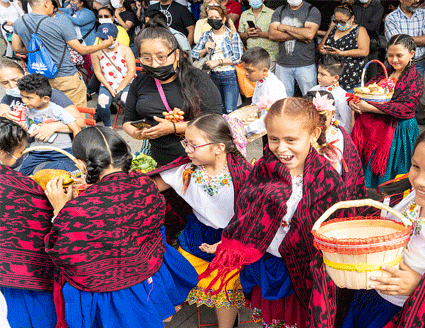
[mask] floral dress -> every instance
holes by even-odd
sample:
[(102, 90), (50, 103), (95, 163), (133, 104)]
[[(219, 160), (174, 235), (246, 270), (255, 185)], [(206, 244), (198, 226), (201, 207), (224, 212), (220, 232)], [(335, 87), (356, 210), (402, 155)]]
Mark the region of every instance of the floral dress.
[[(339, 84), (344, 90), (348, 90), (353, 88), (358, 85), (361, 81), (361, 76), (363, 67), (366, 63), (366, 57), (347, 57), (343, 56), (341, 60), (344, 66), (343, 73), (339, 80)], [(335, 32), (337, 27), (334, 27), (329, 34), (329, 35), (325, 42), (325, 45), (344, 51), (355, 49), (358, 49), (358, 45), (357, 38), (359, 31), (360, 26), (358, 24), (347, 34), (343, 36), (337, 40), (335, 38)]]

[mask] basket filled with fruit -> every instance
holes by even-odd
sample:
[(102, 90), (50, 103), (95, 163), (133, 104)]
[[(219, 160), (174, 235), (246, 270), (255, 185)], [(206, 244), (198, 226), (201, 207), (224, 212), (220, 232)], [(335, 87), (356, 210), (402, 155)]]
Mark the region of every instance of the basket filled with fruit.
[[(363, 100), (370, 102), (382, 103), (390, 101), (393, 96), (396, 80), (393, 78), (389, 78), (386, 68), (382, 62), (378, 60), (372, 60), (367, 63), (363, 69), (362, 73), (361, 82), (361, 86), (354, 89), (355, 95), (359, 96)], [(383, 69), (385, 76), (385, 78), (378, 82), (370, 84), (366, 86), (364, 83), (366, 70), (371, 63), (378, 63)]]

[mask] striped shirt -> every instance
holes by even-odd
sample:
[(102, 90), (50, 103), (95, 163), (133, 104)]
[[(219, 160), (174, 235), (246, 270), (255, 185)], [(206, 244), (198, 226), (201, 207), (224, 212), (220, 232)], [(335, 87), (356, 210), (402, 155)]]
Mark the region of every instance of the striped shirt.
[[(388, 15), (385, 20), (385, 36), (388, 42), (393, 35), (402, 34), (406, 34), (415, 37), (420, 36), (425, 34), (425, 9), (418, 9), (413, 13), (412, 17), (408, 17), (399, 7), (397, 9), (389, 14)], [(425, 54), (425, 47), (419, 45), (416, 50), (415, 57), (417, 58)]]

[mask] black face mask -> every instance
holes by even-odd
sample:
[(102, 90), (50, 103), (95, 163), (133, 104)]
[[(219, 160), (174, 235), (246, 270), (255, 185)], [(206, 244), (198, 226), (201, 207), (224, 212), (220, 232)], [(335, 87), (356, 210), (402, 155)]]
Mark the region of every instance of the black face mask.
[(218, 30), (223, 26), (223, 21), (220, 19), (210, 19), (210, 17), (207, 21), (207, 23), (213, 28), (211, 29)]
[(164, 81), (168, 80), (170, 78), (174, 75), (176, 74), (176, 72), (174, 68), (174, 64), (170, 64), (170, 65), (154, 67), (148, 66), (142, 63), (143, 72), (148, 75), (159, 80)]

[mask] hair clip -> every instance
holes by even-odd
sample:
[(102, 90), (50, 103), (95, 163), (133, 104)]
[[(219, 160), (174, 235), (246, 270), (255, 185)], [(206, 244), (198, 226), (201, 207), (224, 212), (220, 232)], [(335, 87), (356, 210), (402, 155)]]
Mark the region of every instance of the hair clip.
[(316, 92), (316, 96), (314, 97), (312, 101), (317, 111), (322, 115), (327, 115), (329, 111), (330, 112), (336, 111), (336, 109), (334, 105), (334, 101), (333, 99), (329, 99), (327, 95), (326, 94), (322, 96), (321, 96), (319, 92)]

